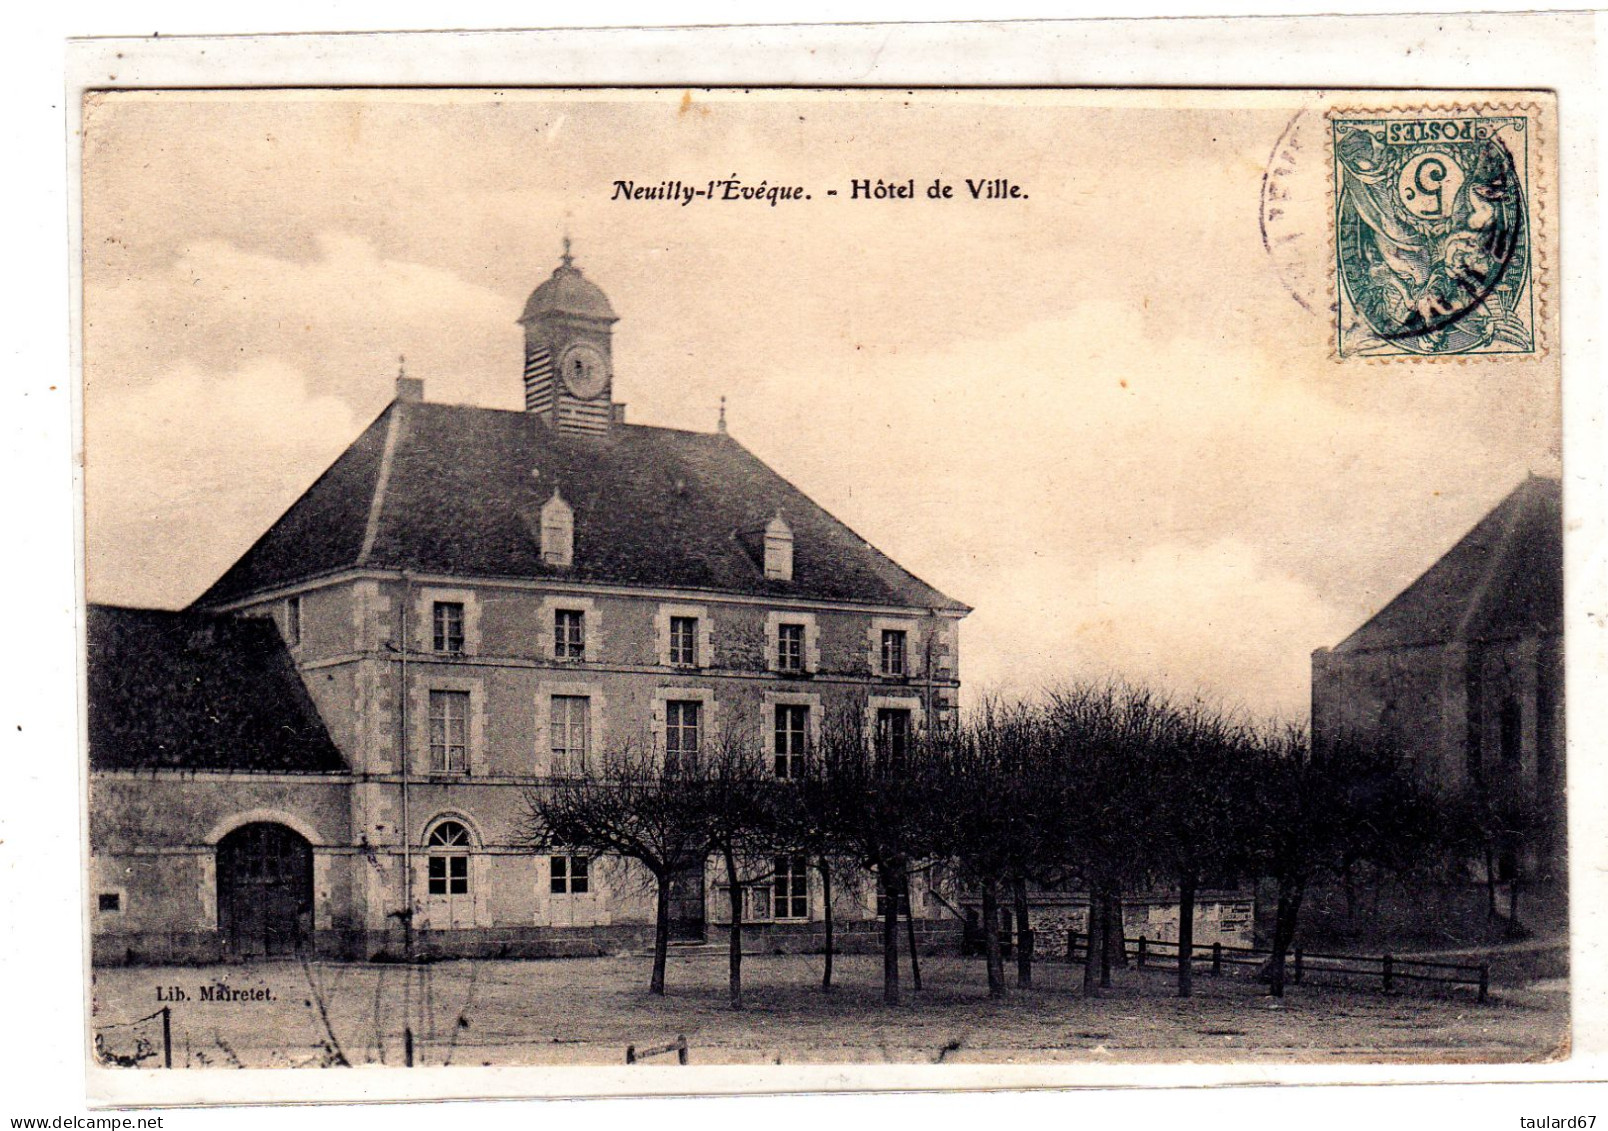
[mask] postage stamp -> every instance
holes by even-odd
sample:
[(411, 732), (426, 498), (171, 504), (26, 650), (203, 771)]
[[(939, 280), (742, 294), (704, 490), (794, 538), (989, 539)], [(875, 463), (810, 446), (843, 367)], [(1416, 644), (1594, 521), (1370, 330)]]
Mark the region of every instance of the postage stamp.
[(1531, 354), (1537, 351), (1537, 306), (1530, 187), (1530, 144), (1535, 120), (1521, 108), (1480, 107), (1350, 115), (1339, 111), (1330, 117), (1334, 186), (1334, 267), (1336, 275), (1337, 348), (1341, 357), (1458, 357), (1487, 354)]

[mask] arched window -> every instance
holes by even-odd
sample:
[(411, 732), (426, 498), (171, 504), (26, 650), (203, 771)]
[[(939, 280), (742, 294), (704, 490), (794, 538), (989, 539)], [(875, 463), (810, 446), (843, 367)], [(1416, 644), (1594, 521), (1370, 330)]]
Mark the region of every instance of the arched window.
[(434, 826), (427, 838), (427, 893), (432, 896), (446, 896), (465, 895), (469, 894), (469, 853), (472, 842), (468, 830), (457, 820), (444, 820)]

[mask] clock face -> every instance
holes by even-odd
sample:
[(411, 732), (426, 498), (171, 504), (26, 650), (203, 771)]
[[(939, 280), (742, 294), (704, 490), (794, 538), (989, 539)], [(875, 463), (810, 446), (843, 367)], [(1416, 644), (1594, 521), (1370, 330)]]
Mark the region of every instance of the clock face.
[(599, 349), (587, 343), (576, 343), (564, 351), (560, 363), (562, 379), (572, 395), (581, 400), (592, 400), (604, 391), (608, 378), (607, 360)]

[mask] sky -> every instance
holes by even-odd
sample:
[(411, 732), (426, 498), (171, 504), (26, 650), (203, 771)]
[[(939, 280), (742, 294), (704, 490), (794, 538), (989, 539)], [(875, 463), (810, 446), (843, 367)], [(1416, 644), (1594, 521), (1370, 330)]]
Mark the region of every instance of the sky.
[[(83, 181), (85, 548), (89, 600), (177, 608), (196, 598), (327, 467), (392, 397), (399, 355), (433, 401), (519, 408), (523, 300), (554, 269), (566, 231), (578, 264), (615, 306), (615, 393), (635, 423), (712, 431), (723, 395), (733, 436), (896, 561), (974, 610), (962, 627), (961, 675), (971, 695), (1118, 674), (1269, 715), (1305, 718), (1311, 650), (1335, 644), (1420, 573), (1529, 473), (1558, 475), (1557, 355), (1467, 363), (1334, 360), (1322, 102), (1306, 94), (910, 92), (723, 94), (683, 92), (252, 92), (103, 96), (85, 108)], [(804, 187), (809, 200), (672, 203), (615, 198), (615, 183), (723, 180)], [(1296, 140), (1287, 213), (1264, 243), (1261, 187), (1276, 146)], [(852, 200), (857, 178), (915, 184), (915, 199)], [(965, 179), (1007, 178), (1024, 196), (972, 201)], [(935, 178), (953, 187), (949, 200), (926, 197)]]

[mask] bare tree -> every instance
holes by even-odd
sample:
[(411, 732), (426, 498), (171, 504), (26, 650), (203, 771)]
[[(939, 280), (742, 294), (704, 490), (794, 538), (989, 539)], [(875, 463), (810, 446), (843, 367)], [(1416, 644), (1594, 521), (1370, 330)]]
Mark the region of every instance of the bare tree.
[(818, 744), (809, 741), (802, 764), (793, 759), (778, 759), (774, 813), (774, 839), (780, 850), (803, 855), (820, 878), (823, 903), (824, 950), (821, 989), (829, 993), (833, 986), (836, 916), (834, 897), (836, 887), (853, 883), (857, 856), (844, 846), (841, 832), (843, 817), (839, 807), (842, 785), (834, 775), (842, 764), (840, 759), (825, 757)]
[(1085, 996), (1097, 996), (1098, 984), (1108, 984), (1113, 953), (1122, 954), (1121, 895), (1124, 886), (1143, 876), (1147, 865), (1146, 819), (1154, 802), (1153, 783), (1146, 778), (1142, 767), (1166, 715), (1161, 701), (1148, 689), (1118, 682), (1066, 686), (1050, 692), (1044, 738), (1058, 801), (1063, 814), (1061, 858), (1067, 860), (1089, 890), (1089, 940), (1082, 987)]
[[(1443, 801), (1440, 837), (1443, 855), (1456, 868), (1477, 860), (1486, 888), (1487, 916), (1491, 921), (1506, 920), (1506, 933), (1516, 938), (1524, 933), (1519, 913), (1527, 850), (1545, 841), (1549, 817), (1548, 806), (1534, 793), (1521, 787), (1498, 792), (1482, 781), (1474, 781)], [(1504, 881), (1508, 886), (1506, 916), (1499, 911), (1498, 891)]]
[(1018, 985), (1029, 985), (1031, 956), (1024, 953), (1027, 930), (1025, 879), (1033, 863), (1046, 849), (1043, 821), (1055, 802), (1034, 792), (1042, 783), (1035, 771), (1043, 760), (1037, 757), (1039, 722), (1035, 711), (1021, 704), (986, 698), (963, 724), (936, 735), (928, 753), (949, 803), (935, 814), (941, 851), (954, 859), (964, 880), (978, 888), (981, 900), (989, 996), (1001, 997), (1005, 991), (1000, 934), (1000, 890), (1003, 883), (1012, 883), (1017, 897)]
[(702, 820), (708, 849), (722, 858), (727, 882), (730, 910), (728, 952), (730, 1005), (733, 1010), (743, 1010), (742, 967), (742, 939), (744, 922), (743, 891), (767, 880), (773, 874), (769, 863), (755, 868), (753, 859), (768, 859), (777, 848), (779, 800), (779, 782), (759, 742), (747, 731), (727, 727), (718, 732), (695, 766), (689, 766), (686, 772), (697, 775)]
[(1209, 704), (1197, 701), (1165, 709), (1149, 755), (1147, 772), (1156, 786), (1154, 812), (1149, 822), (1149, 855), (1175, 885), (1179, 894), (1178, 995), (1185, 998), (1192, 994), (1195, 907), (1198, 888), (1204, 878), (1236, 874), (1248, 864), (1251, 836), (1246, 824), (1252, 813), (1255, 762), (1249, 726)]
[(822, 807), (832, 820), (828, 838), (846, 858), (876, 874), (884, 897), (882, 911), (884, 1003), (900, 1003), (898, 948), (900, 896), (912, 871), (919, 870), (939, 842), (935, 813), (945, 801), (929, 753), (933, 739), (931, 733), (914, 727), (877, 734), (867, 726), (863, 707), (849, 703), (827, 718), (821, 743), (822, 779), (830, 795)]
[(669, 932), (670, 881), (688, 859), (704, 859), (708, 842), (705, 801), (699, 775), (678, 764), (671, 767), (647, 744), (623, 743), (604, 753), (598, 773), (548, 779), (525, 790), (520, 839), (536, 851), (568, 850), (598, 856), (614, 856), (640, 864), (652, 877), (655, 888), (655, 941), (649, 992), (664, 995)]

